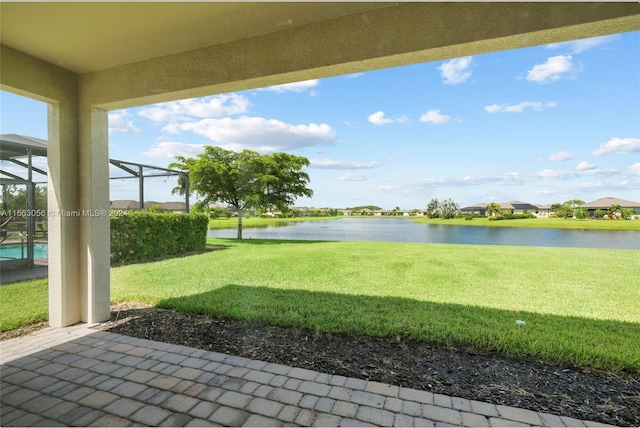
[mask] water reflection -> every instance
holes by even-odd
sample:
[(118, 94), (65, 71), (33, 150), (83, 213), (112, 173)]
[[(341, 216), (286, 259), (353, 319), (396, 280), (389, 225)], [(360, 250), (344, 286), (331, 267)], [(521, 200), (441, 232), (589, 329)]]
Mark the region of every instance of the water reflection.
[[(244, 228), (243, 233), (244, 238), (267, 239), (312, 240), (367, 241), (492, 245), (535, 246), (597, 248), (626, 249), (640, 250), (640, 231), (622, 231), (511, 228), (495, 227), (434, 225), (416, 223), (404, 218), (370, 218), (362, 219), (346, 218), (339, 220), (289, 223), (285, 224), (271, 225), (261, 228)], [(207, 236), (218, 238), (236, 238), (236, 229), (218, 229), (209, 231)]]

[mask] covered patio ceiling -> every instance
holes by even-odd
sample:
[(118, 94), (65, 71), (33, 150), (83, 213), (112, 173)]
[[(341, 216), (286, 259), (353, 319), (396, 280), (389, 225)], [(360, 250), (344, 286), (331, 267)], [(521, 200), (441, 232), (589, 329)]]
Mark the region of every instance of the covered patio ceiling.
[[(640, 5), (636, 2), (569, 2), (565, 3), (533, 2), (411, 2), (405, 3), (373, 2), (16, 2), (0, 2), (0, 37), (3, 46), (85, 77), (82, 82), (92, 86), (117, 85), (128, 96), (97, 94), (102, 107), (113, 109), (273, 85), (369, 70), (636, 30), (640, 29)], [(174, 84), (148, 88), (141, 84), (150, 78), (159, 82), (171, 77)], [(216, 58), (206, 70), (192, 63), (203, 57)]]
[(73, 2), (66, 3), (32, 2), (1, 2), (1, 38), (3, 44), (76, 73), (86, 73), (196, 49), (202, 47), (227, 43), (360, 12), (392, 6), (399, 3), (369, 2), (339, 3), (247, 2)]

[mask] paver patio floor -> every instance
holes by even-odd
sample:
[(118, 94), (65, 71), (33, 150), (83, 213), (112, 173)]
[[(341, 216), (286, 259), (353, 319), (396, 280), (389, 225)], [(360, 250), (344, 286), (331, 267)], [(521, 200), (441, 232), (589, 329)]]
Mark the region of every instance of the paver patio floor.
[(87, 324), (64, 328), (47, 328), (23, 337), (0, 342), (1, 384), (0, 426), (336, 426), (606, 426), (602, 424), (562, 416), (454, 397), (369, 381), (324, 373), (181, 346), (134, 338), (92, 329)]

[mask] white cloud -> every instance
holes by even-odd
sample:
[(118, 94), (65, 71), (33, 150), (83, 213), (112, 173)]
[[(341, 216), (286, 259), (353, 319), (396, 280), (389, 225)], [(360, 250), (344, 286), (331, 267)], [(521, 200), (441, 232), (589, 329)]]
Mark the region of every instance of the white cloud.
[(640, 163), (636, 163), (632, 165), (631, 166), (628, 172), (632, 175), (636, 176), (640, 176)]
[[(594, 167), (589, 169), (563, 170), (546, 169), (534, 172), (515, 171), (501, 174), (479, 175), (472, 175), (461, 177), (431, 177), (405, 182), (399, 182), (376, 188), (381, 191), (392, 192), (398, 194), (418, 194), (435, 189), (458, 188), (477, 186), (525, 186), (536, 181), (549, 182), (553, 187), (553, 192), (548, 193), (558, 195), (560, 187), (569, 185), (562, 183), (574, 180), (574, 185), (585, 178), (594, 176), (603, 177), (611, 177), (619, 175), (621, 171), (613, 169), (598, 169)], [(637, 181), (634, 176), (632, 180), (612, 182), (629, 189), (632, 183)], [(640, 175), (640, 163), (630, 169), (630, 175)]]
[(472, 73), (469, 69), (472, 60), (472, 56), (465, 57), (457, 58), (444, 63), (438, 68), (441, 72), (445, 84), (459, 84), (471, 77)]
[(620, 170), (618, 169), (603, 169), (597, 168), (593, 167), (595, 168), (591, 168), (580, 170), (580, 175), (583, 176), (588, 176), (599, 175), (612, 176), (620, 174)]
[(593, 182), (584, 182), (572, 184), (569, 188), (573, 190), (575, 195), (575, 191), (593, 191), (602, 192), (603, 188), (609, 191), (621, 190), (622, 191), (637, 190), (640, 184), (639, 180), (617, 180), (605, 182), (601, 181)]
[(481, 184), (492, 180), (492, 178), (487, 176), (464, 176), (460, 182), (462, 184), (466, 184), (470, 185), (477, 184)]
[(355, 73), (349, 74), (344, 77), (348, 78), (355, 78), (359, 77), (364, 74), (362, 72), (359, 72)]
[(539, 171), (534, 174), (534, 176), (545, 179), (565, 179), (570, 177), (575, 176), (575, 173), (573, 172), (558, 170), (544, 169), (546, 170)]
[(581, 71), (579, 67), (574, 66), (572, 55), (557, 55), (559, 56), (549, 57), (545, 63), (535, 65), (532, 69), (527, 71), (527, 75), (526, 79), (529, 81), (541, 83), (545, 83), (559, 80), (565, 73), (573, 73)]
[(341, 181), (364, 181), (373, 176), (369, 174), (367, 174), (347, 173), (339, 177), (340, 182)]
[(585, 170), (580, 170), (579, 174), (582, 176), (591, 176), (598, 175), (611, 176), (616, 175), (620, 173), (620, 169), (600, 169), (593, 167), (595, 168), (583, 169)]
[(384, 112), (380, 111), (378, 111), (368, 116), (368, 121), (373, 124), (378, 125), (393, 123), (392, 119), (385, 118), (385, 116)]
[(112, 113), (108, 115), (108, 134), (116, 133), (135, 134), (140, 133), (140, 129), (135, 126), (132, 121), (126, 118), (126, 113)]
[(453, 184), (454, 180), (441, 177), (434, 177), (430, 178), (427, 178), (414, 181), (414, 185), (422, 187), (431, 187), (448, 184)]
[(570, 151), (561, 151), (552, 153), (545, 158), (537, 159), (540, 160), (556, 161), (560, 162), (569, 160), (573, 158), (573, 153)]
[(401, 117), (393, 119), (385, 117), (385, 113), (382, 111), (378, 111), (368, 116), (368, 121), (373, 124), (377, 125), (381, 125), (395, 123), (405, 123), (409, 120), (405, 117)]
[(177, 156), (191, 157), (203, 152), (204, 150), (204, 145), (200, 144), (190, 144), (178, 142), (159, 142), (150, 147), (148, 150), (142, 153), (144, 156), (155, 157), (174, 158)]
[(155, 122), (161, 122), (172, 119), (173, 114), (172, 111), (174, 110), (169, 104), (165, 104), (157, 107), (150, 107), (139, 111), (138, 114), (139, 115)]
[(580, 162), (576, 167), (576, 170), (583, 171), (596, 169), (596, 166), (586, 161), (582, 161), (584, 162)]
[(536, 172), (532, 175), (536, 178), (549, 179), (557, 179), (561, 180), (570, 179), (578, 177), (599, 175), (602, 176), (612, 176), (618, 174), (620, 171), (616, 169), (598, 169), (594, 166), (587, 164), (585, 168), (576, 168), (576, 170), (552, 170), (548, 169)]
[(311, 159), (310, 162), (310, 167), (314, 168), (325, 169), (341, 169), (345, 170), (356, 169), (368, 169), (377, 167), (381, 165), (381, 162), (375, 161), (357, 162), (359, 161), (348, 161), (328, 159)]
[(182, 123), (177, 126), (181, 131), (190, 131), (203, 136), (230, 150), (240, 150), (246, 148), (262, 152), (269, 152), (281, 150), (290, 150), (303, 147), (326, 145), (332, 143), (335, 138), (335, 133), (329, 125), (311, 123), (307, 125), (296, 125), (283, 122), (279, 120), (254, 117), (243, 116), (238, 118), (204, 119), (199, 121)]
[(420, 122), (426, 122), (430, 123), (437, 124), (445, 123), (451, 120), (450, 116), (442, 114), (440, 110), (432, 109), (423, 114), (420, 118)]
[(175, 122), (167, 124), (163, 128), (162, 126), (162, 131), (169, 134), (179, 134), (180, 130), (179, 123)]
[(617, 153), (618, 154), (640, 152), (640, 139), (636, 138), (621, 138), (613, 137), (608, 141), (600, 145), (599, 149), (592, 152), (592, 156), (600, 156)]
[(532, 108), (533, 110), (540, 111), (544, 108), (552, 108), (557, 106), (556, 102), (552, 101), (547, 103), (528, 101), (523, 101), (518, 104), (514, 105), (506, 104), (499, 105), (495, 104), (486, 106), (485, 105), (484, 110), (490, 113), (506, 112), (509, 113), (519, 113), (523, 112), (525, 108)]
[(511, 172), (506, 174), (500, 175), (496, 177), (498, 184), (509, 185), (522, 185), (529, 181), (529, 174), (521, 172)]
[(607, 36), (596, 37), (590, 38), (567, 42), (557, 43), (553, 43), (545, 46), (550, 49), (555, 49), (567, 47), (575, 54), (584, 52), (594, 47), (600, 46), (614, 41), (618, 39), (618, 35), (611, 35)]
[[(309, 80), (291, 83), (272, 86), (264, 88), (264, 90), (278, 93), (293, 92), (301, 92), (315, 87), (320, 84), (318, 79), (312, 79), (314, 80)], [(316, 96), (317, 92), (311, 94)]]
[(611, 189), (611, 184), (606, 184), (602, 182), (585, 182), (583, 183), (578, 183), (572, 184), (569, 188), (575, 191), (586, 191), (590, 192), (595, 191), (600, 191), (605, 188)]
[(172, 102), (157, 104), (147, 108), (141, 109), (137, 114), (141, 116), (156, 122), (175, 121), (189, 120), (195, 118), (208, 118), (232, 115), (241, 114), (246, 112), (250, 104), (249, 100), (244, 96), (236, 94), (225, 94), (214, 96), (190, 99)]

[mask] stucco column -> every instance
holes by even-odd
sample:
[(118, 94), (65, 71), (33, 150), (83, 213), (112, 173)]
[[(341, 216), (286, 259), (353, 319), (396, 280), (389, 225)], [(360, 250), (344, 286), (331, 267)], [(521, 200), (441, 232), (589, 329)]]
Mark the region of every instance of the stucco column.
[(77, 102), (73, 97), (61, 102), (50, 103), (48, 109), (48, 183), (47, 187), (48, 199), (48, 233), (49, 313), (49, 322), (51, 326), (60, 327), (75, 324), (81, 320), (81, 294), (79, 249), (80, 223), (78, 208), (79, 185), (78, 174), (78, 146), (77, 119), (78, 113)]
[(78, 75), (0, 44), (0, 88), (48, 103), (48, 180), (49, 276), (49, 323), (53, 326), (67, 326), (82, 322), (99, 322), (109, 318), (110, 247), (108, 149), (108, 115), (106, 110), (95, 107), (95, 103), (88, 99), (86, 88), (80, 84)]
[(108, 136), (108, 111), (81, 102), (79, 114), (79, 156), (78, 163), (79, 173), (80, 235), (79, 262), (81, 282), (81, 321), (92, 323), (108, 320), (110, 315), (110, 254), (109, 181)]
[(66, 326), (81, 322), (95, 323), (109, 319), (110, 279), (109, 251), (110, 247), (108, 155), (108, 116), (107, 111), (89, 106), (81, 108), (74, 99), (50, 104), (48, 117), (49, 125), (48, 164), (49, 169), (48, 190), (49, 232), (49, 321), (52, 326)]

